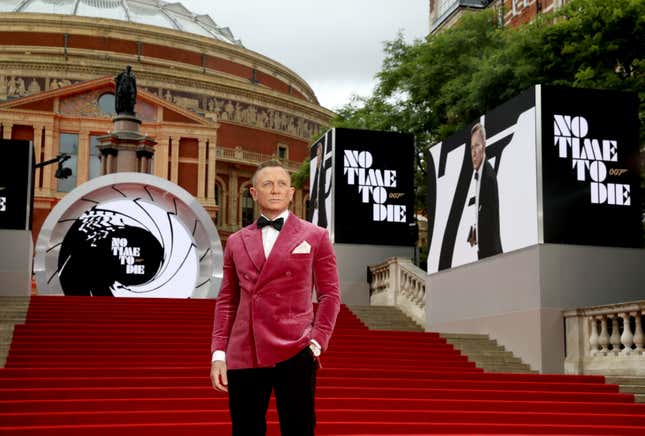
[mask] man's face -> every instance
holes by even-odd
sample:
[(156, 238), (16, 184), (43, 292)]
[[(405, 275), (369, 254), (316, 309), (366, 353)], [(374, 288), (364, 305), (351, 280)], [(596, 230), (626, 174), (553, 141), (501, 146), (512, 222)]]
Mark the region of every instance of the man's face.
[(474, 169), (478, 171), (480, 167), (485, 155), (485, 142), (482, 136), (481, 131), (477, 130), (479, 131), (475, 131), (471, 138), (471, 157)]
[(251, 195), (258, 205), (262, 214), (268, 218), (272, 219), (287, 209), (292, 199), (295, 190), (291, 185), (290, 177), (286, 171), (280, 167), (266, 167), (259, 171), (256, 175), (254, 186), (250, 188)]

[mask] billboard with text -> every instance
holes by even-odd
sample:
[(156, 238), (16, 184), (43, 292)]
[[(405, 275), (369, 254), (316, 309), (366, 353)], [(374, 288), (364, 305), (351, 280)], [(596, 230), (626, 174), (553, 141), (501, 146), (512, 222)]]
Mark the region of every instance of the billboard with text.
[(398, 133), (338, 128), (326, 132), (311, 148), (309, 220), (318, 225), (329, 229), (334, 243), (342, 243), (411, 246), (416, 240), (410, 229), (414, 221), (414, 141), (412, 136)]
[(642, 227), (640, 205), (639, 139), (638, 100), (636, 94), (581, 89), (544, 87), (542, 91), (542, 162), (544, 234), (544, 242), (551, 243), (627, 247), (640, 247)]
[(541, 243), (641, 247), (638, 133), (638, 104), (635, 94), (537, 86), (528, 90), (469, 124), (466, 129), (430, 147), (428, 167), (429, 182), (428, 189), (429, 241), (428, 274)]
[(3, 164), (0, 171), (0, 229), (21, 230), (31, 230), (32, 203), (33, 199), (33, 169), (34, 161), (33, 146), (30, 141), (18, 140), (0, 140)]

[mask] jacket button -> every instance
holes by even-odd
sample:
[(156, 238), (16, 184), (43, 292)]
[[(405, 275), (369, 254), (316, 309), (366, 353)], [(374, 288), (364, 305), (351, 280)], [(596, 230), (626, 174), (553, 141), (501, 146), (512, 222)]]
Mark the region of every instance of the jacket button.
[(249, 275), (245, 273), (244, 276), (245, 279), (249, 280), (250, 279)]
[(291, 277), (292, 275), (291, 271), (288, 271), (284, 274), (288, 277)]

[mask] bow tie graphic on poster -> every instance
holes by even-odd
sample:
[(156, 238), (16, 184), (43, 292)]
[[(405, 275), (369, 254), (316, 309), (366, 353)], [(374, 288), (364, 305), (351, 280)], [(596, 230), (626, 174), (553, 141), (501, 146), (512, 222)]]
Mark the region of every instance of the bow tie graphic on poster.
[(368, 151), (350, 150), (344, 150), (344, 174), (348, 186), (357, 186), (362, 203), (372, 204), (372, 220), (376, 222), (384, 221), (391, 222), (406, 222), (407, 206), (399, 204), (388, 204), (388, 200), (401, 198), (404, 194), (399, 192), (388, 193), (387, 188), (397, 188), (397, 170), (372, 168), (374, 161), (372, 154)]
[(271, 226), (277, 230), (280, 231), (282, 228), (284, 223), (284, 219), (283, 218), (279, 218), (275, 220), (268, 220), (266, 217), (262, 216), (258, 219), (257, 223), (257, 227), (260, 229), (267, 226)]

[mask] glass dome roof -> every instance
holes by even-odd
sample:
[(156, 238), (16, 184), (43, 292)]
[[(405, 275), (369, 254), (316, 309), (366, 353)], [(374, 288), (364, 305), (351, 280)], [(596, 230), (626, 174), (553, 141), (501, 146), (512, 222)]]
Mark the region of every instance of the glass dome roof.
[(163, 27), (178, 30), (212, 38), (241, 46), (241, 41), (235, 39), (229, 27), (219, 27), (209, 15), (197, 15), (191, 12), (180, 3), (168, 3), (158, 0), (0, 0), (0, 12), (45, 13), (82, 16), (114, 19)]

